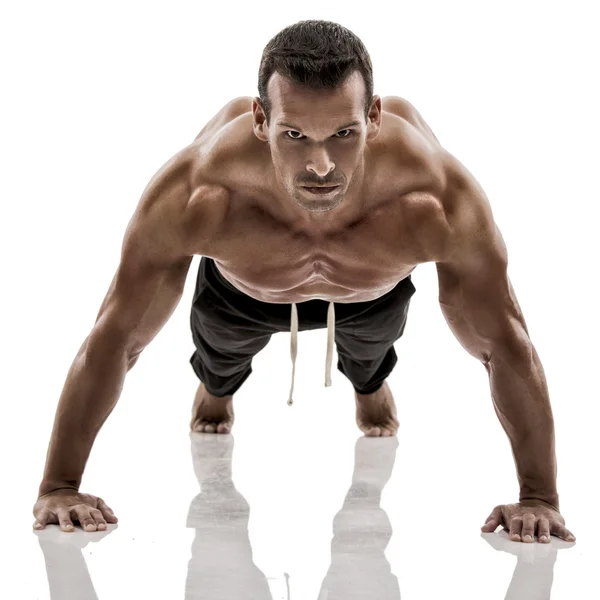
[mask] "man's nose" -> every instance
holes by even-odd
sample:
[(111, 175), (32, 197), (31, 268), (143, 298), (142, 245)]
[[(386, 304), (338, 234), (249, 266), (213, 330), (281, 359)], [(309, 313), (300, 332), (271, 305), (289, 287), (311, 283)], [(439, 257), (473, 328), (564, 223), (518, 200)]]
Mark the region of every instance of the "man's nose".
[(307, 170), (311, 171), (321, 178), (327, 177), (328, 173), (335, 169), (335, 165), (328, 154), (325, 148), (320, 148), (313, 150), (307, 164)]

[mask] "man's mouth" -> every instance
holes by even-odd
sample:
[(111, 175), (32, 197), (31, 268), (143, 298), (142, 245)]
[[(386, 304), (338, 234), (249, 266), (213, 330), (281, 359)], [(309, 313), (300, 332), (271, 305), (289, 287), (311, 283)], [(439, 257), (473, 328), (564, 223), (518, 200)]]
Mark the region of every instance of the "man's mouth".
[(330, 193), (335, 190), (340, 186), (334, 185), (332, 186), (301, 186), (307, 191), (316, 195), (325, 195)]

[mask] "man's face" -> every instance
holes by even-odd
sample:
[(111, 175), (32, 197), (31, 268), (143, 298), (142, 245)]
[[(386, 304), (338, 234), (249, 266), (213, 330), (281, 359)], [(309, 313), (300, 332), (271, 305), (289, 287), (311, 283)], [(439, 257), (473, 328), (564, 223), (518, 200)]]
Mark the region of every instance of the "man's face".
[[(275, 72), (268, 83), (268, 93), (272, 108), (270, 125), (268, 125), (258, 98), (253, 102), (254, 132), (260, 140), (268, 142), (277, 178), (297, 205), (310, 212), (324, 212), (332, 210), (342, 202), (355, 172), (361, 163), (366, 143), (375, 137), (379, 131), (380, 99), (376, 95), (369, 115), (369, 124), (364, 119), (364, 80), (359, 72), (355, 72), (337, 89), (314, 90), (290, 81)], [(312, 192), (306, 187), (332, 184), (337, 186), (325, 194)]]

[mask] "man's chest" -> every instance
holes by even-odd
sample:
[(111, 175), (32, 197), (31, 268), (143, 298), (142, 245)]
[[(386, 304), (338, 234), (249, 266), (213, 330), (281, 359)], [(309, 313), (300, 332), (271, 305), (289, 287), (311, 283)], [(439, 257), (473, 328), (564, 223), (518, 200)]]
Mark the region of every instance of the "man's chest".
[(413, 271), (418, 264), (435, 260), (443, 238), (445, 221), (440, 213), (440, 203), (429, 194), (409, 194), (392, 203), (383, 204), (363, 218), (339, 230), (321, 235), (293, 232), (261, 211), (240, 212), (232, 217), (207, 256), (214, 258), (220, 271), (226, 279), (241, 291), (261, 301), (279, 303), (289, 303), (317, 299), (346, 303), (372, 300), (386, 293)]

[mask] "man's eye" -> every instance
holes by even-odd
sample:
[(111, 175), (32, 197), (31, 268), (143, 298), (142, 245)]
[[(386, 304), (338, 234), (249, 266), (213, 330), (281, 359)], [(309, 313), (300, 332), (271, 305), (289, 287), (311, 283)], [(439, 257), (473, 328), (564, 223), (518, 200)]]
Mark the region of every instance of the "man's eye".
[[(353, 129), (345, 129), (343, 130), (339, 130), (341, 131), (336, 133), (334, 137), (338, 137), (338, 139), (344, 139), (350, 137), (352, 134)], [(287, 130), (286, 133), (288, 138), (298, 140), (303, 138), (305, 136), (303, 136), (296, 131), (292, 130)], [(344, 133), (342, 132), (347, 132), (347, 135), (345, 135), (339, 136), (339, 133)], [(290, 134), (298, 134), (298, 136), (288, 135)]]

